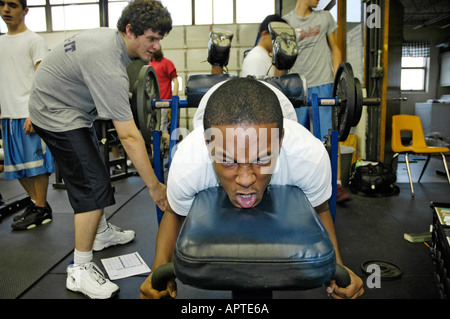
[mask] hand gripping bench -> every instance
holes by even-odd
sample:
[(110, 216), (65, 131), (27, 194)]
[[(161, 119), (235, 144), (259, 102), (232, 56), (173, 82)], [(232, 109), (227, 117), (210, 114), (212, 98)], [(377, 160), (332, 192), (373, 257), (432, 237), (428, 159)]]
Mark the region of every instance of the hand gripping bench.
[(166, 264), (156, 269), (152, 277), (152, 286), (158, 290), (165, 290), (167, 279), (176, 276), (182, 283), (203, 289), (214, 290), (232, 290), (234, 296), (265, 295), (273, 290), (304, 290), (322, 286), (332, 279), (337, 271), (343, 271), (342, 275), (347, 282), (337, 284), (345, 288), (349, 283), (349, 277), (344, 268), (336, 267), (335, 251), (327, 231), (324, 227), (315, 211), (302, 191), (294, 186), (274, 186), (269, 186), (260, 204), (253, 209), (241, 209), (234, 207), (221, 187), (207, 189), (197, 194), (190, 212), (185, 220), (176, 243), (173, 263)]

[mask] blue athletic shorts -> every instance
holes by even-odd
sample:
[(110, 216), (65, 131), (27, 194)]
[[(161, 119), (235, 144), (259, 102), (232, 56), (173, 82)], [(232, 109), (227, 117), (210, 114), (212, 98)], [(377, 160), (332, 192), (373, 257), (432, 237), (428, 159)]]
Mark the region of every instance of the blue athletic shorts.
[(31, 177), (55, 172), (54, 160), (51, 153), (42, 139), (36, 133), (25, 135), (24, 124), (26, 119), (2, 119), (1, 121), (3, 146), (4, 150), (4, 179), (18, 179), (26, 177)]
[[(321, 140), (324, 141), (325, 140), (324, 136), (328, 135), (328, 130), (332, 128), (332, 107), (325, 106), (323, 107), (319, 107), (320, 129)], [(323, 85), (309, 88), (308, 89), (308, 98), (315, 92), (319, 98), (328, 98), (332, 97), (333, 83)], [(297, 115), (298, 123), (299, 123), (311, 131), (310, 121), (312, 121), (309, 116), (309, 107), (301, 107), (295, 109)]]
[(88, 128), (83, 128), (62, 132), (51, 132), (34, 125), (36, 131), (46, 143), (54, 156), (59, 172), (65, 183), (68, 195), (69, 201), (75, 213), (82, 213), (104, 208), (115, 204), (114, 193), (111, 183), (109, 173), (102, 156), (94, 127)]

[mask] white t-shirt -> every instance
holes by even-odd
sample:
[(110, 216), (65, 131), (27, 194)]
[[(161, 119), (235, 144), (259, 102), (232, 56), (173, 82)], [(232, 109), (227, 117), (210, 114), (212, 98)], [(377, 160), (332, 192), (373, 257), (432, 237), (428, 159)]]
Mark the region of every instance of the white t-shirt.
[[(321, 141), (314, 137), (310, 132), (297, 122), (289, 119), (284, 119), (284, 137), (278, 161), (270, 183), (274, 185), (294, 185), (303, 190), (313, 207), (320, 205), (330, 198), (332, 189), (331, 180), (331, 168), (329, 156)], [(177, 214), (184, 216), (188, 214), (194, 199), (197, 193), (207, 188), (219, 186), (205, 142), (203, 132), (203, 125), (196, 128), (180, 142), (173, 158), (169, 172), (167, 187), (167, 195), (170, 206)]]
[(14, 35), (7, 34), (0, 36), (0, 98), (1, 118), (17, 119), (29, 117), (28, 102), (32, 84), (32, 80), (35, 73), (35, 65), (43, 59), (48, 52), (48, 48), (47, 44), (43, 38), (30, 30)]
[[(297, 121), (297, 115), (294, 108), (292, 104), (286, 96), (278, 89), (272, 85), (264, 81), (260, 81), (272, 89), (279, 99), (284, 119), (285, 117), (294, 121)], [(207, 91), (200, 101), (199, 105), (195, 114), (194, 113), (193, 122), (194, 128), (198, 127), (203, 125), (203, 116), (206, 106), (208, 100), (212, 93), (219, 87), (227, 81), (224, 81), (216, 84)]]
[(275, 68), (272, 64), (272, 59), (266, 49), (260, 46), (256, 46), (251, 49), (243, 61), (241, 71), (241, 76), (245, 77), (249, 75), (260, 76), (275, 76)]

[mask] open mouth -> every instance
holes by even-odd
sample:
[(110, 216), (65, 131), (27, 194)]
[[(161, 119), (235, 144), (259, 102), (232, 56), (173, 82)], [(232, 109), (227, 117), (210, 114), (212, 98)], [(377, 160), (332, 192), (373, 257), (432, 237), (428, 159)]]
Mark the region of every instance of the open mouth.
[(239, 205), (243, 208), (249, 208), (253, 207), (256, 201), (257, 197), (256, 193), (245, 194), (237, 193), (236, 195), (236, 199)]

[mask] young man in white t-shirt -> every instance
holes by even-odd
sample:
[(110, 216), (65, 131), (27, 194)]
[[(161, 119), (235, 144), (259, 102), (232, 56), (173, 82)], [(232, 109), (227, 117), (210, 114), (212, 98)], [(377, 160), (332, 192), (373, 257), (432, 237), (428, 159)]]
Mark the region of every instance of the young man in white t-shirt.
[[(331, 169), (328, 154), (322, 143), (296, 121), (284, 118), (277, 95), (260, 81), (249, 78), (234, 78), (217, 87), (209, 97), (203, 116), (203, 125), (196, 128), (179, 144), (171, 164), (167, 185), (167, 197), (169, 203), (162, 218), (156, 242), (156, 252), (153, 269), (173, 260), (174, 248), (180, 229), (197, 193), (211, 187), (222, 186), (232, 204), (239, 208), (252, 208), (259, 204), (268, 185), (294, 185), (301, 188), (319, 215), (331, 238), (335, 248), (337, 263), (342, 264), (335, 234), (333, 221), (329, 209), (328, 200), (331, 195)], [(352, 282), (348, 288), (339, 288), (333, 283), (327, 288), (330, 295), (336, 298), (352, 298), (363, 294), (362, 280), (349, 270)], [(160, 298), (176, 296), (175, 281), (170, 281), (165, 291), (156, 291), (151, 287), (151, 274), (141, 286), (141, 298)]]
[(36, 70), (41, 62), (48, 52), (48, 46), (44, 39), (40, 36), (28, 29), (25, 23), (25, 18), (29, 11), (26, 0), (1, 0), (0, 5), (0, 14), (8, 28), (8, 33), (0, 37), (0, 106), (2, 135), (5, 160), (4, 165), (4, 178), (10, 180), (17, 179), (30, 197), (32, 202), (21, 214), (14, 217), (14, 221), (11, 226), (15, 230), (27, 230), (52, 221), (52, 210), (47, 202), (47, 193), (49, 181), (49, 175), (55, 171), (53, 157), (41, 139), (34, 131), (29, 118), (28, 103), (33, 78)]
[(245, 77), (249, 75), (258, 76), (280, 76), (286, 74), (286, 70), (278, 70), (272, 63), (272, 52), (273, 48), (271, 36), (269, 32), (269, 24), (272, 22), (287, 22), (278, 15), (268, 15), (260, 25), (259, 30), (259, 34), (257, 44), (248, 52), (243, 61), (241, 71), (241, 77)]

